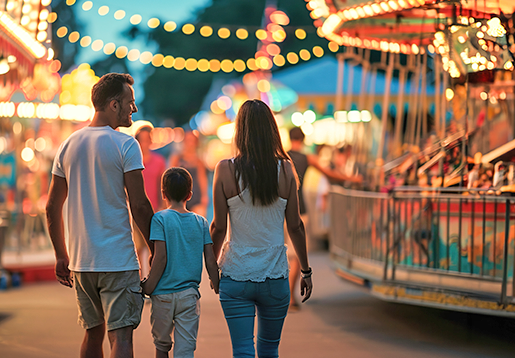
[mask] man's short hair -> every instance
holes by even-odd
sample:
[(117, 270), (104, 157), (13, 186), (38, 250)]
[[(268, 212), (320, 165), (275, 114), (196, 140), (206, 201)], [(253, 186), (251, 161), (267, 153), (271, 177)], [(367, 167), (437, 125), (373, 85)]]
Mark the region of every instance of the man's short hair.
[(289, 134), (290, 140), (297, 141), (303, 141), (305, 137), (305, 135), (300, 127), (293, 127), (289, 132)]
[(134, 84), (134, 80), (130, 74), (109, 73), (100, 78), (98, 82), (92, 88), (91, 100), (96, 111), (103, 111), (108, 104), (113, 100), (119, 98), (123, 95), (125, 84), (132, 86)]
[(193, 186), (192, 177), (190, 173), (185, 169), (181, 167), (173, 167), (168, 169), (163, 173), (162, 180), (162, 189), (164, 192), (164, 194), (168, 200), (172, 200), (178, 202), (184, 201), (191, 191)]

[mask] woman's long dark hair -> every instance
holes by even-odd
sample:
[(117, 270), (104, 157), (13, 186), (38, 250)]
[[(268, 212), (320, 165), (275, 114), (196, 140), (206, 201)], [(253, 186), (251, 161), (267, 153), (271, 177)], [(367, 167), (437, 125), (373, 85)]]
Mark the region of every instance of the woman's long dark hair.
[(236, 169), (236, 183), (241, 178), (243, 182), (243, 187), (248, 187), (252, 198), (253, 204), (257, 203), (266, 206), (275, 202), (279, 196), (278, 173), (278, 166), (279, 160), (291, 160), (283, 148), (276, 121), (269, 107), (263, 102), (259, 100), (248, 100), (240, 107), (236, 120), (235, 142), (238, 152), (234, 161)]

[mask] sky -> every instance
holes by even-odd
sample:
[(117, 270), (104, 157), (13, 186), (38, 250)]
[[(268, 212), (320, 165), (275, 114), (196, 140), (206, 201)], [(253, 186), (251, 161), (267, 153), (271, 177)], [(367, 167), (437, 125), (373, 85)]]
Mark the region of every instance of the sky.
[[(167, 21), (172, 21), (181, 24), (193, 19), (195, 10), (204, 7), (212, 2), (209, 0), (122, 0), (91, 0), (93, 5), (90, 10), (84, 12), (82, 5), (87, 1), (83, 0), (78, 0), (73, 6), (76, 14), (79, 19), (85, 26), (85, 34), (91, 36), (92, 40), (101, 39), (104, 43), (113, 42), (118, 46), (123, 45), (129, 48), (137, 48), (142, 52), (146, 50), (152, 51), (153, 48), (144, 42), (132, 42), (128, 39), (120, 36), (120, 33), (131, 26), (129, 20), (132, 15), (140, 14), (142, 18), (141, 24), (137, 25), (145, 29), (147, 22), (150, 18), (157, 17), (162, 21), (161, 26)], [(89, 47), (82, 50), (78, 59), (81, 62), (93, 62), (105, 56), (102, 51), (96, 52)], [(126, 14), (124, 18), (120, 20), (114, 19), (114, 13), (119, 10), (123, 10)], [(108, 6), (109, 12), (103, 16), (99, 15), (98, 9), (103, 6)]]
[[(102, 40), (104, 44), (112, 42), (117, 46), (125, 46), (130, 50), (136, 48), (141, 52), (148, 51), (155, 53), (155, 47), (141, 40), (135, 41), (122, 36), (122, 32), (132, 26), (129, 20), (135, 14), (141, 15), (142, 20), (138, 26), (148, 30), (147, 23), (149, 19), (156, 17), (161, 20), (161, 26), (168, 21), (175, 21), (179, 27), (174, 31), (180, 31), (180, 25), (193, 20), (195, 11), (210, 4), (211, 0), (106, 0), (77, 0), (73, 7), (78, 18), (85, 26), (82, 35), (89, 35), (93, 41)], [(134, 62), (128, 62), (130, 74), (136, 79), (134, 86), (136, 97), (136, 104), (140, 103), (143, 98), (142, 84), (144, 79), (143, 70), (145, 66), (138, 61)], [(83, 63), (93, 63), (106, 57), (102, 50), (97, 52), (92, 50), (92, 45), (81, 49), (76, 59), (77, 65)], [(118, 10), (126, 11), (123, 19), (117, 20), (114, 16)], [(109, 10), (107, 14), (100, 16), (99, 9), (106, 5)], [(91, 9), (85, 11), (82, 6), (87, 2), (92, 3)], [(135, 120), (144, 118), (144, 114), (140, 112), (135, 115)]]

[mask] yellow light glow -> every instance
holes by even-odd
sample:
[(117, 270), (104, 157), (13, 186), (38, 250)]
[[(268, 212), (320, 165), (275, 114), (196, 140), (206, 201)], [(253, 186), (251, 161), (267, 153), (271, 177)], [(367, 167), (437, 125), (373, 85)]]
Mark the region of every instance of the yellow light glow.
[(304, 49), (299, 52), (299, 54), (300, 58), (305, 61), (308, 61), (311, 57), (311, 55), (309, 51), (305, 49)]
[(104, 5), (105, 6), (101, 6), (98, 10), (98, 14), (101, 16), (104, 16), (108, 14), (109, 12), (109, 7)]
[(144, 51), (140, 56), (139, 59), (142, 64), (148, 64), (151, 62), (153, 58), (153, 54), (152, 53), (148, 51)]
[(206, 25), (206, 26), (201, 27), (199, 31), (202, 36), (207, 37), (211, 36), (213, 33), (213, 29), (209, 26)]
[(50, 23), (52, 23), (56, 21), (57, 19), (57, 14), (54, 12), (53, 12), (49, 14), (47, 20)]
[(128, 50), (129, 49), (125, 46), (121, 46), (116, 49), (115, 54), (116, 57), (121, 59), (127, 56)]
[(165, 31), (169, 32), (173, 32), (177, 27), (176, 23), (172, 21), (169, 21), (165, 23), (164, 26)]
[(76, 0), (66, 0), (66, 5), (71, 6), (75, 4), (76, 2)]
[(45, 138), (41, 137), (40, 137), (36, 139), (34, 145), (36, 150), (40, 152), (44, 151), (46, 149), (47, 145)]
[(187, 35), (191, 35), (195, 30), (195, 26), (192, 24), (185, 24), (182, 28), (183, 33)]
[(216, 101), (217, 104), (219, 108), (225, 111), (232, 107), (232, 103), (231, 99), (227, 96), (220, 96)]
[(168, 55), (164, 57), (163, 62), (163, 66), (166, 68), (172, 68), (174, 64), (175, 60), (173, 56)]
[(445, 94), (447, 101), (451, 101), (454, 97), (454, 92), (451, 88), (447, 88), (445, 91)]
[(259, 81), (258, 80), (257, 86), (258, 90), (265, 93), (270, 91), (270, 85), (269, 81), (268, 81), (264, 79)]
[(306, 38), (307, 34), (306, 36), (306, 31), (302, 29), (299, 29), (295, 30), (295, 35), (298, 39), (302, 40)]
[(266, 31), (262, 29), (258, 29), (255, 33), (256, 38), (258, 38), (260, 40), (265, 40), (267, 37), (267, 33)]
[(481, 92), (480, 94), (480, 98), (484, 101), (486, 101), (488, 98), (488, 94), (485, 92)]
[(388, 4), (394, 11), (399, 9), (399, 5), (394, 1), (390, 0), (388, 3)]
[(227, 59), (226, 59), (221, 62), (221, 67), (222, 71), (228, 73), (232, 71), (233, 71), (234, 67), (233, 62)]
[(223, 111), (218, 105), (217, 101), (216, 100), (212, 102), (210, 106), (211, 111), (215, 114), (220, 114), (224, 113), (224, 109)]
[(115, 44), (111, 42), (104, 45), (103, 51), (106, 55), (110, 55), (114, 53), (116, 49), (116, 45)]
[(127, 59), (130, 61), (137, 61), (139, 59), (140, 55), (140, 51), (137, 49), (132, 49), (128, 52)]
[(49, 11), (46, 9), (44, 9), (40, 11), (39, 17), (40, 21), (46, 21), (48, 19)]
[(273, 64), (273, 63), (270, 58), (263, 56), (262, 56), (256, 59), (256, 65), (260, 68), (264, 70), (268, 70), (272, 68)]
[(284, 56), (280, 55), (278, 55), (273, 58), (273, 60), (274, 64), (279, 67), (283, 66), (285, 64), (285, 60)]
[(41, 5), (44, 6), (49, 6), (52, 0), (41, 0)]
[(219, 37), (223, 39), (226, 39), (231, 36), (230, 35), (231, 33), (229, 29), (225, 28), (220, 28), (217, 33)]
[(56, 32), (56, 35), (61, 38), (65, 36), (66, 36), (67, 32), (68, 34), (68, 29), (64, 26), (60, 27)]
[(176, 57), (174, 63), (174, 68), (178, 70), (180, 70), (184, 69), (186, 63), (185, 59), (181, 57)]
[(46, 40), (47, 36), (47, 32), (45, 31), (41, 31), (40, 33), (39, 31), (36, 37), (36, 39), (40, 42), (42, 42)]
[(197, 60), (193, 58), (190, 58), (186, 60), (185, 65), (186, 70), (191, 71), (195, 71), (197, 68)]
[(385, 2), (381, 2), (380, 5), (383, 11), (384, 10), (385, 12), (389, 12), (391, 10), (387, 3)]
[(142, 20), (142, 16), (138, 14), (134, 14), (136, 15), (131, 16), (130, 20), (129, 20), (132, 25), (136, 25), (140, 24)]
[(41, 21), (38, 25), (38, 29), (39, 31), (43, 31), (47, 30), (48, 26), (48, 22), (44, 21)]
[(90, 45), (92, 41), (90, 36), (84, 36), (82, 39), (81, 37), (80, 44), (82, 47), (86, 47)]
[[(17, 135), (21, 133), (23, 128), (22, 124), (19, 122), (15, 122), (13, 125), (13, 133)], [(14, 112), (13, 113), (14, 115)]]
[(504, 69), (506, 70), (510, 70), (510, 71), (514, 69), (514, 65), (513, 64), (511, 61), (507, 61), (504, 65)]
[(163, 65), (164, 56), (161, 54), (155, 54), (153, 57), (152, 61), (152, 65), (156, 67), (159, 67)]
[(152, 18), (148, 20), (147, 25), (148, 27), (153, 29), (158, 27), (160, 24), (160, 20), (156, 18)]
[(229, 144), (231, 143), (234, 136), (235, 130), (235, 123), (229, 123), (219, 127), (217, 130), (217, 135), (222, 142), (222, 143)]
[(215, 59), (213, 59), (209, 61), (209, 70), (212, 72), (216, 72), (220, 71), (221, 67), (220, 61)]
[(200, 59), (197, 64), (197, 67), (200, 72), (205, 72), (209, 70), (209, 61), (206, 59)]
[(276, 42), (283, 42), (286, 38), (286, 33), (284, 30), (281, 30), (273, 32), (272, 37)]
[(316, 46), (314, 47), (313, 47), (312, 51), (314, 56), (318, 57), (322, 57), (324, 55), (324, 51), (321, 46)]
[(87, 1), (83, 3), (82, 8), (85, 11), (90, 11), (93, 6), (93, 5), (92, 1)]
[(297, 54), (293, 52), (291, 52), (287, 54), (287, 59), (291, 64), (295, 64), (298, 63), (299, 59)]
[(245, 29), (241, 28), (237, 30), (236, 33), (237, 38), (240, 38), (238, 39), (243, 40), (247, 38), (248, 36), (248, 31)]
[(333, 52), (337, 52), (339, 49), (339, 45), (337, 43), (333, 42), (329, 42), (328, 46), (329, 50)]
[(244, 60), (238, 59), (234, 61), (234, 68), (237, 72), (241, 72), (245, 71), (246, 67)]
[(114, 17), (116, 20), (120, 20), (122, 19), (126, 16), (126, 12), (123, 10), (118, 10), (114, 13)]
[(98, 39), (92, 42), (91, 49), (94, 51), (100, 51), (103, 47), (103, 41), (99, 39)]
[(23, 161), (28, 162), (32, 161), (35, 157), (35, 153), (34, 152), (31, 148), (25, 147), (21, 152), (21, 157)]
[(246, 63), (248, 68), (252, 71), (254, 71), (258, 70), (258, 65), (257, 67), (256, 60), (253, 58), (249, 58)]

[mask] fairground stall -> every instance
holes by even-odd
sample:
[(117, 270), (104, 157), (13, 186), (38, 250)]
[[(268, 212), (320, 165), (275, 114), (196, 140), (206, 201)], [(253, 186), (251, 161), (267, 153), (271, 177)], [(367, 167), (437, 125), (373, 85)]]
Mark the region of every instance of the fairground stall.
[[(59, 132), (51, 122), (59, 117), (59, 106), (56, 102), (61, 88), (61, 79), (57, 72), (60, 67), (59, 61), (54, 61), (51, 46), (49, 19), (50, 11), (50, 0), (10, 0), (0, 2), (0, 290), (10, 284), (10, 276), (5, 273), (4, 268), (14, 268), (21, 263), (23, 253), (29, 252), (38, 253), (43, 248), (49, 248), (49, 241), (45, 231), (43, 208), (48, 185), (50, 166), (50, 158), (55, 147), (54, 138)], [(15, 276), (12, 284), (16, 284), (19, 277)]]
[[(370, 192), (333, 187), (330, 200), (331, 214), (330, 247), (337, 273), (347, 279), (369, 288), (372, 294), (386, 300), (489, 314), (515, 316), (514, 254), (515, 222), (515, 203), (512, 199), (515, 126), (514, 69), (514, 3), (510, 1), (449, 1), (397, 0), (372, 2), (325, 0), (313, 0), (306, 3), (320, 35), (346, 48), (339, 58), (341, 62), (356, 61), (370, 71), (361, 77), (363, 85), (372, 82), (376, 71), (384, 72), (387, 79), (381, 105), (381, 134), (375, 159), (374, 176), (368, 178)], [(337, 111), (345, 112), (356, 99), (346, 98), (337, 93)], [(401, 89), (395, 101), (391, 96), (392, 79), (398, 79)], [(373, 111), (374, 102), (365, 98), (358, 109)], [(342, 69), (339, 74), (339, 81), (353, 81)], [(429, 87), (434, 87), (434, 95), (429, 95)]]

